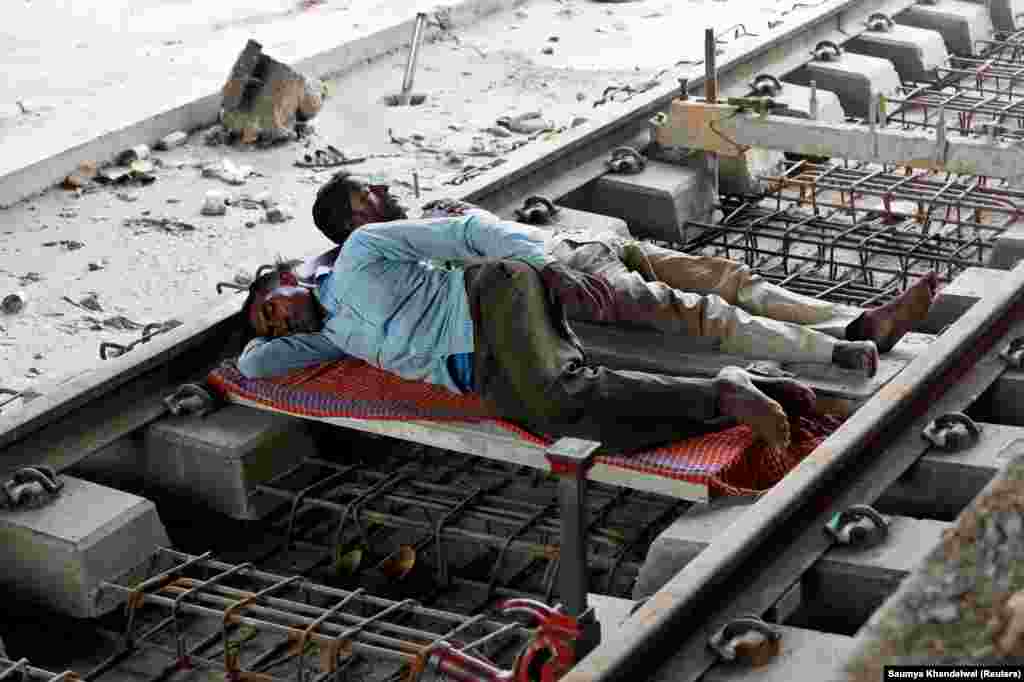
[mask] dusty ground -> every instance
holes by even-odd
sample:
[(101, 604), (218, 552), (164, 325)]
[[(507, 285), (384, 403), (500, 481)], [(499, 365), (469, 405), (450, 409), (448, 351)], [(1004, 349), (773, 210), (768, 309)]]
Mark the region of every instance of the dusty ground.
[[(214, 286), (275, 257), (307, 254), (330, 245), (314, 228), (308, 211), (317, 187), (333, 173), (292, 167), (305, 151), (299, 143), (271, 150), (208, 147), (196, 133), (184, 148), (158, 154), (157, 182), (145, 187), (105, 187), (81, 193), (58, 189), (0, 212), (0, 294), (22, 290), (29, 301), (21, 313), (0, 316), (0, 388), (21, 390), (60, 381), (97, 366), (101, 341), (128, 343), (139, 337), (139, 329), (122, 327), (179, 319), (216, 297)], [(412, 170), (418, 170), (423, 201), (455, 191), (443, 183), (466, 165), (486, 163), (526, 136), (498, 137), (485, 131), (500, 115), (538, 111), (557, 128), (571, 125), (575, 118), (593, 115), (595, 102), (609, 85), (641, 84), (656, 74), (667, 83), (702, 55), (702, 31), (709, 24), (726, 30), (741, 16), (749, 31), (765, 35), (768, 21), (794, 10), (773, 0), (702, 0), (681, 4), (666, 0), (608, 4), (579, 0), (536, 0), (497, 15), (421, 50), (415, 90), (429, 95), (426, 105), (391, 109), (378, 100), (399, 90), (405, 54), (384, 58), (332, 83), (334, 95), (316, 120), (317, 144), (332, 144), (351, 155), (386, 154), (398, 157), (371, 159), (350, 169), (392, 182), (412, 203)], [(234, 197), (266, 190), (295, 208), (295, 219), (281, 224), (264, 223), (262, 211), (233, 205), (225, 218), (199, 215), (205, 192), (218, 189)], [(236, 22), (220, 63), (205, 63), (197, 71), (215, 89), (247, 36), (264, 24), (253, 20)], [(201, 175), (198, 165), (224, 158), (253, 166), (257, 174), (240, 188)], [(286, 42), (266, 42), (267, 53), (287, 59)], [(289, 11), (283, 2), (266, 2), (270, 14)], [(139, 220), (169, 218), (182, 224), (157, 226)], [(17, 125), (55, 126), (40, 117)], [(330, 2), (310, 12), (338, 11), (339, 4)], [(390, 141), (387, 130), (410, 141), (402, 146)], [(97, 100), (81, 97), (78, 103), (95, 111)], [(458, 161), (420, 147), (457, 153)], [(729, 28), (722, 41), (744, 40)], [(2, 408), (7, 415), (18, 408), (17, 399)], [(290, 30), (299, 31), (303, 15), (296, 15)], [(200, 30), (183, 34), (195, 41)], [(180, 76), (179, 65), (166, 67)], [(15, 138), (25, 142), (25, 129)]]

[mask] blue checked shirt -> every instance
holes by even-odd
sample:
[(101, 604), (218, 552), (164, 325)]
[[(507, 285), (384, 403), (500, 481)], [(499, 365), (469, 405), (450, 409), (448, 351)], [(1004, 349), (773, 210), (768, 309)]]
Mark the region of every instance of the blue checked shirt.
[(249, 343), (238, 360), (239, 370), (250, 379), (278, 376), (304, 366), (353, 356), (404, 378), (442, 385), (455, 393), (463, 392), (449, 370), (448, 358), (474, 352), (473, 323), (466, 294), (463, 268), (444, 268), (443, 263), (463, 263), (479, 259), (521, 259), (540, 268), (555, 259), (547, 255), (544, 232), (523, 224), (501, 220), (487, 211), (475, 209), (458, 216), (396, 221), (367, 225), (355, 231), (346, 241), (331, 269), (317, 276), (315, 294), (327, 312), (323, 330), (312, 334), (298, 334), (272, 339), (258, 338)]

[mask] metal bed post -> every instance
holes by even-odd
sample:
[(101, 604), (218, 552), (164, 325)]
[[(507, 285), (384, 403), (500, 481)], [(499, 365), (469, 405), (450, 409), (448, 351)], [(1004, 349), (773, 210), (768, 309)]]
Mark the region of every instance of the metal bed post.
[(559, 593), (569, 615), (575, 617), (581, 629), (580, 639), (575, 643), (577, 661), (581, 659), (600, 643), (600, 625), (593, 610), (588, 606), (588, 582), (589, 575), (586, 546), (587, 520), (586, 495), (587, 473), (594, 462), (595, 451), (600, 447), (600, 443), (582, 439), (565, 437), (558, 440), (545, 451), (545, 456), (550, 464), (552, 473), (559, 477), (558, 487), (561, 521), (561, 531), (559, 561)]

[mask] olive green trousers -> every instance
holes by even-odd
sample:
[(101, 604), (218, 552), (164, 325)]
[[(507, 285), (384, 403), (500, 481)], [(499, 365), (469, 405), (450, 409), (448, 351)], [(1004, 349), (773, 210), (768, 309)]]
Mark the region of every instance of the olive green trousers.
[(601, 442), (607, 449), (622, 452), (651, 446), (726, 427), (734, 422), (718, 415), (716, 380), (617, 370), (588, 364), (582, 346), (568, 324), (561, 303), (547, 291), (537, 271), (522, 262), (505, 260), (470, 267), (466, 272), (467, 292), (474, 321), (474, 388), (501, 417), (521, 423), (529, 429), (550, 436), (572, 436)]

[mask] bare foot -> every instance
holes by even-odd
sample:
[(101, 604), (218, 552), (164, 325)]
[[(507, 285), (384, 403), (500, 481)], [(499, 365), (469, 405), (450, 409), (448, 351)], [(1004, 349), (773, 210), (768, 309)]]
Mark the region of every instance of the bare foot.
[(833, 363), (841, 368), (862, 371), (868, 378), (876, 375), (879, 363), (878, 349), (873, 341), (866, 340), (864, 341), (838, 341), (834, 349), (832, 359)]
[(779, 403), (787, 414), (809, 414), (814, 412), (816, 404), (816, 396), (814, 390), (805, 384), (793, 378), (762, 377), (748, 372), (752, 384), (769, 398)]
[(938, 285), (937, 273), (930, 272), (908, 288), (896, 298), (882, 306), (866, 311), (846, 328), (846, 339), (852, 341), (870, 340), (875, 342), (879, 352), (887, 352), (917, 323), (923, 320), (927, 315)]
[(722, 369), (718, 374), (716, 383), (719, 391), (718, 404), (720, 412), (725, 416), (730, 416), (751, 427), (756, 435), (764, 440), (771, 446), (782, 448), (788, 447), (790, 438), (788, 418), (781, 405), (769, 397), (755, 386), (750, 374), (738, 367), (729, 366)]

